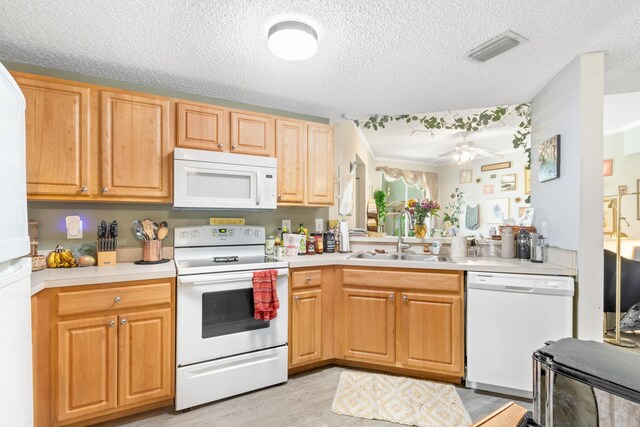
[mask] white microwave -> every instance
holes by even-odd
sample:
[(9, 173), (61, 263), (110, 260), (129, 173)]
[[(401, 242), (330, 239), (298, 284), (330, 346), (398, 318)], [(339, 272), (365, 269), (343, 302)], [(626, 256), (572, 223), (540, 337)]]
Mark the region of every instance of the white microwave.
[(237, 210), (276, 209), (277, 159), (268, 157), (225, 153), (191, 149), (175, 148), (174, 153), (174, 208), (187, 209), (218, 209)]

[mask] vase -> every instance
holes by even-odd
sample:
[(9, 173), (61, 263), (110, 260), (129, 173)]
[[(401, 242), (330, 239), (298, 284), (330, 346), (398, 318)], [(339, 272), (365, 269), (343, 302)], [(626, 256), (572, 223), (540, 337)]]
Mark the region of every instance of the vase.
[(427, 226), (423, 223), (421, 224), (416, 224), (414, 227), (414, 231), (415, 237), (420, 238), (424, 238), (426, 235), (427, 230)]

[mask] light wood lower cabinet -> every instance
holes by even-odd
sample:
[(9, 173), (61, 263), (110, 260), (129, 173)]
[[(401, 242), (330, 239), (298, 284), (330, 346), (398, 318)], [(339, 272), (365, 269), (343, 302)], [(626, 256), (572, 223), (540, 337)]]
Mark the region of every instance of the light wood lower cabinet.
[(118, 405), (124, 406), (161, 397), (172, 396), (171, 388), (174, 371), (171, 361), (172, 350), (171, 331), (171, 308), (165, 308), (160, 310), (144, 311), (123, 314), (118, 317), (119, 326), (118, 345), (119, 356), (118, 361)]
[[(393, 372), (430, 375), (437, 379), (458, 382), (464, 375), (464, 335), (463, 272), (457, 271), (351, 267), (334, 267), (332, 286), (326, 287), (327, 268), (290, 269), (290, 280), (293, 295), (290, 340), (291, 362), (290, 367), (303, 366), (313, 362), (331, 359), (335, 362), (372, 368), (376, 367)], [(333, 320), (333, 348), (330, 354), (323, 350), (323, 358), (318, 356), (318, 345), (326, 345), (326, 341), (320, 342), (317, 337), (318, 328), (326, 329), (326, 320)]]
[(294, 291), (292, 295), (291, 348), (291, 366), (297, 366), (322, 360), (322, 289), (314, 289), (312, 290), (302, 290)]
[(401, 298), (398, 304), (399, 309), (398, 346), (398, 360), (404, 368), (433, 370), (437, 372), (463, 376), (463, 353), (463, 305), (461, 296), (447, 295), (442, 295), (426, 292), (410, 291), (412, 292), (400, 292)]
[[(175, 305), (175, 279), (157, 279), (145, 281), (46, 289), (35, 296), (34, 306), (37, 310), (34, 325), (34, 335), (38, 341), (36, 345), (38, 352), (34, 354), (35, 426), (61, 426), (71, 424), (90, 424), (172, 403), (174, 394), (175, 346), (174, 309)], [(109, 307), (114, 304), (113, 308), (98, 308), (92, 312), (69, 312), (69, 304), (83, 297), (95, 307)], [(137, 293), (136, 287), (156, 290), (156, 295), (145, 302)], [(116, 305), (124, 302), (122, 309)], [(160, 293), (167, 296), (159, 299)]]
[(344, 358), (368, 362), (391, 363), (395, 362), (395, 292), (378, 290), (345, 288), (342, 292), (342, 303), (343, 309), (342, 322), (343, 334), (342, 341)]
[(117, 404), (117, 382), (118, 374), (117, 367), (118, 341), (117, 316), (113, 315), (58, 322), (57, 361), (57, 421), (63, 421), (101, 412), (108, 409), (115, 408)]
[(334, 267), (316, 267), (314, 268), (291, 269), (289, 279), (289, 368), (297, 368), (332, 359), (334, 347), (334, 321), (333, 316), (335, 292)]

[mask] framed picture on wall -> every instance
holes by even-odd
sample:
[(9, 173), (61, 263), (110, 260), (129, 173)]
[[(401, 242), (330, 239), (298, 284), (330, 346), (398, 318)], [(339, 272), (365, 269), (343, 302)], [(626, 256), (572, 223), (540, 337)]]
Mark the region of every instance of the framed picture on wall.
[(524, 172), (524, 193), (525, 195), (529, 195), (531, 191), (531, 170), (525, 167)]
[(460, 183), (462, 184), (471, 183), (472, 181), (472, 171), (470, 170), (464, 170), (460, 171)]
[(501, 187), (501, 191), (505, 192), (506, 191), (515, 191), (516, 189), (516, 174), (510, 174), (506, 175), (502, 175), (500, 179)]
[(605, 159), (607, 160), (603, 160), (603, 176), (606, 177), (612, 176), (613, 163), (613, 159)]
[(542, 143), (539, 148), (538, 159), (539, 167), (538, 174), (539, 182), (544, 182), (555, 179), (560, 177), (560, 135), (556, 135)]
[(486, 184), (485, 186), (484, 184), (483, 192), (485, 195), (489, 195), (494, 193), (494, 188), (493, 184)]
[(617, 200), (614, 198), (605, 198), (603, 201), (603, 231), (605, 235), (609, 235), (615, 233), (617, 228), (616, 225), (615, 213), (617, 206)]
[(509, 198), (497, 198), (495, 199), (489, 199), (487, 202), (487, 209), (486, 213), (487, 223), (492, 224), (502, 224), (505, 220), (509, 218)]
[(507, 169), (511, 167), (511, 162), (509, 161), (505, 161), (507, 162), (502, 162), (498, 163), (483, 165), (481, 167), (481, 171), (484, 172), (498, 170), (503, 169)]

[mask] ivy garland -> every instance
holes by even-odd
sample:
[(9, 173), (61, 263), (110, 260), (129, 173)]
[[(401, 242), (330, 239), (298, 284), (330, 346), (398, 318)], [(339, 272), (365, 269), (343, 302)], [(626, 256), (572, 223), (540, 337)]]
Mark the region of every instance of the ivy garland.
[(530, 104), (525, 103), (514, 106), (501, 106), (485, 110), (479, 113), (468, 116), (464, 116), (454, 115), (453, 121), (449, 121), (443, 117), (432, 116), (402, 115), (393, 116), (387, 115), (371, 115), (369, 119), (362, 123), (358, 120), (353, 120), (354, 124), (359, 127), (362, 125), (365, 129), (372, 129), (375, 131), (385, 128), (385, 124), (394, 121), (403, 121), (407, 123), (417, 122), (427, 130), (440, 129), (449, 129), (466, 131), (470, 132), (482, 130), (490, 124), (497, 122), (508, 116), (516, 116), (521, 118), (518, 129), (514, 134), (514, 138), (512, 142), (515, 149), (522, 148), (527, 158), (526, 169), (530, 169), (531, 161), (531, 149), (527, 142), (527, 138), (531, 132)]

